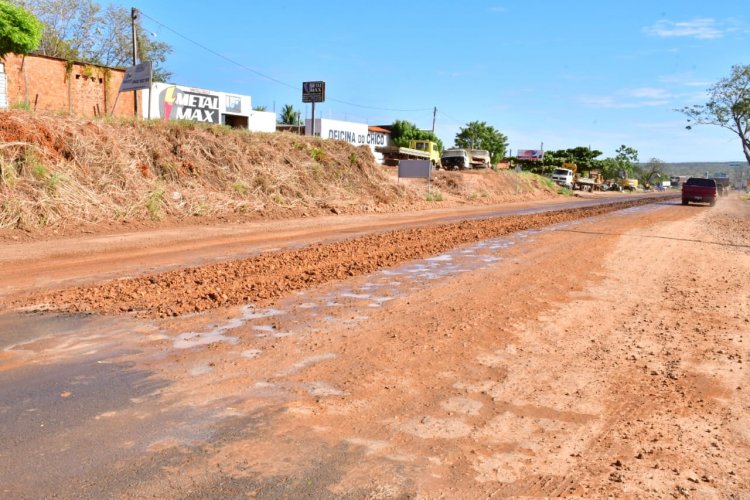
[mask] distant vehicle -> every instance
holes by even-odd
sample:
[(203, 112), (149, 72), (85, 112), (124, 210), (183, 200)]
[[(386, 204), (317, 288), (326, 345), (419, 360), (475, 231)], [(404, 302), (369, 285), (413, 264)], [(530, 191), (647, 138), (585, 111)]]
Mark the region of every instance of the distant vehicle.
[(625, 178), (627, 179), (622, 179), (621, 185), (624, 190), (633, 191), (637, 189), (639, 184), (638, 179), (633, 179)]
[(426, 140), (410, 140), (409, 147), (387, 146), (380, 146), (375, 148), (375, 151), (382, 154), (386, 165), (394, 166), (397, 165), (399, 160), (404, 159), (422, 159), (429, 160), (435, 168), (440, 165), (440, 152), (437, 143)]
[(596, 191), (601, 190), (604, 182), (604, 180), (600, 170), (596, 169), (593, 169), (585, 175), (580, 175), (576, 173), (574, 176), (574, 182), (573, 189), (576, 189), (584, 191)]
[(485, 150), (477, 149), (468, 149), (467, 151), (469, 158), (470, 163), (473, 168), (489, 168), (491, 165), (491, 160), (489, 151)]
[(466, 149), (458, 148), (450, 148), (443, 151), (440, 162), (443, 168), (447, 170), (463, 169), (467, 169), (471, 168), (471, 160), (468, 152)]
[(718, 194), (721, 196), (727, 195), (729, 190), (731, 187), (731, 180), (727, 173), (716, 173), (712, 176), (717, 185)]
[(713, 206), (715, 205), (718, 194), (717, 184), (715, 180), (710, 178), (703, 178), (691, 177), (682, 185), (682, 204), (687, 206), (689, 202), (706, 202)]
[(689, 177), (690, 176), (673, 176), (671, 177), (670, 178), (670, 183), (671, 187), (680, 188)]
[(557, 185), (571, 189), (573, 188), (574, 176), (574, 170), (567, 168), (556, 168), (552, 174), (552, 181)]

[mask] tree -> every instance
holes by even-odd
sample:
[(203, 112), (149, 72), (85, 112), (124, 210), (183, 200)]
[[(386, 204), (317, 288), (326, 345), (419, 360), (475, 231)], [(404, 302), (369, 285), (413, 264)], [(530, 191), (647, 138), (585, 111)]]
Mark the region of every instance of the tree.
[(638, 165), (634, 170), (634, 175), (638, 178), (641, 185), (646, 186), (652, 185), (656, 182), (662, 181), (666, 176), (665, 170), (666, 164), (665, 162), (657, 158), (651, 158), (649, 162), (644, 165)]
[(391, 140), (394, 145), (401, 147), (408, 147), (411, 140), (427, 140), (435, 142), (438, 146), (438, 150), (443, 151), (443, 142), (431, 131), (418, 129), (416, 125), (406, 120), (396, 120), (391, 127)]
[(14, 53), (24, 55), (36, 49), (40, 44), (43, 26), (32, 14), (20, 7), (3, 2), (0, 5), (0, 59), (9, 53)]
[(623, 176), (627, 178), (632, 178), (634, 166), (632, 164), (621, 158), (615, 158), (609, 157), (599, 161), (599, 167), (601, 168), (603, 177), (609, 180), (622, 178)]
[[(131, 13), (127, 8), (110, 5), (104, 10), (92, 0), (13, 0), (14, 3), (23, 7), (34, 13), (45, 25), (42, 35), (42, 39), (37, 52), (43, 55), (113, 67), (126, 67), (132, 64), (132, 42)], [(154, 64), (154, 81), (166, 81), (172, 76), (163, 66), (167, 56), (172, 50), (170, 45), (153, 39), (136, 22), (136, 34), (139, 60), (151, 60)]]
[(607, 158), (600, 161), (600, 168), (605, 179), (613, 179), (625, 177), (632, 178), (636, 173), (638, 160), (638, 151), (634, 148), (622, 144), (616, 151), (616, 156), (613, 158)]
[(627, 163), (635, 164), (639, 162), (638, 152), (635, 148), (629, 147), (625, 145), (621, 145), (616, 151), (616, 159), (621, 160)]
[(564, 163), (575, 163), (579, 172), (588, 171), (594, 168), (600, 168), (600, 161), (596, 158), (603, 153), (598, 150), (593, 150), (588, 147), (580, 146), (574, 148), (570, 148), (563, 150), (552, 150), (544, 152), (543, 164), (548, 166), (559, 167)]
[(708, 89), (709, 99), (705, 105), (696, 105), (678, 110), (687, 116), (688, 124), (686, 128), (690, 130), (693, 125), (715, 125), (730, 131), (738, 136), (741, 142), (745, 159), (750, 166), (750, 65), (736, 65), (732, 67), (730, 76), (721, 80)]
[(267, 106), (263, 105), (256, 105), (258, 106), (254, 106), (253, 109), (255, 111), (263, 112), (267, 111)]
[(473, 121), (460, 129), (455, 138), (455, 145), (461, 148), (482, 149), (490, 152), (492, 164), (495, 164), (504, 158), (508, 145), (508, 141), (506, 136), (485, 122)]
[(300, 111), (295, 111), (294, 107), (290, 103), (283, 106), (279, 119), (279, 123), (283, 124), (292, 125), (301, 125), (301, 115)]

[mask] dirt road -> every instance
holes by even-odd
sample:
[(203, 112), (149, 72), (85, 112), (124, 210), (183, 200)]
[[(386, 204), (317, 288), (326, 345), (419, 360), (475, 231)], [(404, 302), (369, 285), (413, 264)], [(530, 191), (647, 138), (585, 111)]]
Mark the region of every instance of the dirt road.
[[(261, 307), (229, 305), (206, 312), (159, 319), (34, 315), (0, 317), (0, 440), (8, 444), (0, 452), (0, 490), (7, 496), (159, 497), (470, 498), (518, 496), (744, 497), (750, 496), (750, 385), (746, 365), (750, 349), (750, 204), (730, 196), (713, 208), (665, 203), (634, 207), (582, 220), (565, 220), (471, 241), (452, 250), (297, 291)], [(446, 239), (445, 228), (418, 233), (421, 239)]]

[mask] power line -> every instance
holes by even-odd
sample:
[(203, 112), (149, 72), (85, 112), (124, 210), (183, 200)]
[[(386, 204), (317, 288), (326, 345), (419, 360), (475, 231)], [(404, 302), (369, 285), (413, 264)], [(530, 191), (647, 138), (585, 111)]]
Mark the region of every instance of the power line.
[[(301, 87), (280, 80), (249, 67), (214, 50), (192, 39), (139, 10), (140, 15), (147, 18), (167, 30), (173, 33), (183, 39), (224, 60), (245, 70), (276, 83), (301, 92)], [(363, 109), (397, 112), (410, 112), (431, 111), (433, 108), (406, 109), (402, 109), (379, 107), (363, 105), (333, 98), (329, 98), (326, 100)]]
[(439, 109), (437, 110), (437, 114), (438, 114), (448, 119), (458, 126), (460, 126), (462, 125), (459, 120), (456, 119), (448, 115)]

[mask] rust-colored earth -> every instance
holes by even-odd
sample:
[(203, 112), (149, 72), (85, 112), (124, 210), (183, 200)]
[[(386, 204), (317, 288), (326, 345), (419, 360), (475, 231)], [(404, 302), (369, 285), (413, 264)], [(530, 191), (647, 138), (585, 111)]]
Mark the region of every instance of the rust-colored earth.
[[(294, 250), (242, 256), (240, 260), (151, 275), (141, 270), (125, 280), (79, 286), (57, 289), (60, 284), (17, 280), (2, 297), (6, 304), (47, 304), (59, 309), (112, 312), (131, 309), (142, 316), (101, 317), (111, 329), (53, 335), (10, 346), (0, 353), (0, 375), (34, 367), (76, 362), (106, 345), (118, 346), (112, 359), (166, 383), (145, 397), (102, 411), (51, 441), (49, 450), (86, 450), (85, 433), (107, 433), (106, 442), (98, 442), (98, 466), (82, 461), (57, 478), (55, 470), (36, 483), (22, 471), (45, 457), (8, 450), (45, 450), (41, 437), (27, 448), (15, 443), (0, 453), (0, 488), (7, 496), (345, 498), (492, 498), (533, 496), (746, 498), (750, 493), (750, 383), (745, 362), (750, 354), (750, 204), (735, 193), (712, 208), (666, 202), (592, 213), (560, 212), (396, 230)], [(82, 404), (79, 385), (61, 380), (59, 406)], [(186, 415), (154, 430), (145, 424), (164, 415)], [(130, 434), (131, 422), (144, 422), (141, 432)], [(249, 275), (258, 276), (256, 290), (247, 287)]]
[[(539, 214), (510, 216), (479, 220), (468, 220), (426, 228), (403, 229), (326, 244), (317, 244), (299, 249), (263, 254), (252, 258), (187, 269), (180, 269), (161, 274), (113, 281), (108, 283), (70, 289), (13, 301), (11, 305), (41, 304), (56, 310), (75, 312), (136, 312), (140, 315), (153, 317), (176, 316), (225, 306), (252, 303), (263, 304), (296, 291), (332, 281), (365, 274), (410, 260), (428, 257), (461, 245), (529, 229), (539, 228), (658, 201), (660, 198), (651, 197), (642, 199), (621, 201), (592, 207), (552, 211)], [(674, 199), (671, 194), (662, 199)]]

